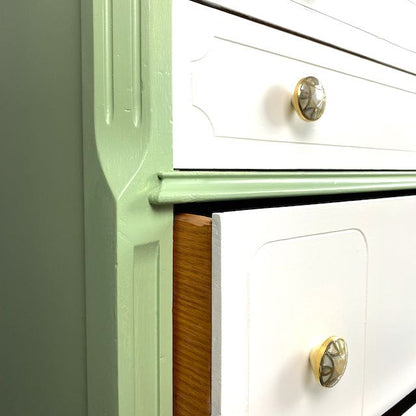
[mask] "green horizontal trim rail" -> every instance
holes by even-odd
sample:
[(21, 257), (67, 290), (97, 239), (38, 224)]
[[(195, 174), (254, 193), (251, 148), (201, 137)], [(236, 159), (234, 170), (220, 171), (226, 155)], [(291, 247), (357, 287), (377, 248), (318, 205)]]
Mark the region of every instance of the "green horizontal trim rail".
[(416, 172), (396, 172), (386, 171), (382, 172), (370, 171), (336, 172), (329, 171), (323, 172), (291, 172), (285, 171), (273, 172), (253, 171), (249, 172), (203, 171), (176, 171), (159, 173), (159, 187), (153, 190), (149, 196), (150, 203), (157, 205), (183, 203), (264, 198), (272, 198), (294, 196), (337, 194), (416, 189)]

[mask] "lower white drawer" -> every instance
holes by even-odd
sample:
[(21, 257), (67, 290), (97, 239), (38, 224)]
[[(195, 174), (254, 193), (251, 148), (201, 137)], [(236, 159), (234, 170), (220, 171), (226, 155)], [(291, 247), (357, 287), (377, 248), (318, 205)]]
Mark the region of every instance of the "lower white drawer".
[[(252, 415), (273, 416), (278, 414), (303, 415), (333, 414), (342, 415), (380, 415), (416, 387), (416, 301), (416, 257), (413, 250), (416, 245), (416, 197), (396, 198), (213, 214), (213, 415)], [(308, 354), (314, 345), (335, 334), (344, 337), (349, 347), (349, 362), (344, 376), (336, 386), (328, 390), (316, 384), (309, 367)]]
[[(180, 315), (184, 326), (176, 325), (175, 360), (187, 371), (175, 373), (175, 379), (185, 381), (186, 386), (174, 396), (182, 398), (195, 397), (189, 414), (233, 416), (320, 415), (352, 415), (379, 416), (389, 409), (416, 387), (416, 257), (413, 252), (416, 245), (416, 196), (219, 213), (212, 216), (212, 294), (211, 289), (211, 219), (195, 220), (189, 233), (179, 241), (184, 259), (181, 266), (188, 276), (186, 283), (175, 283), (175, 313)], [(316, 382), (309, 361), (310, 350), (332, 335), (343, 337), (347, 342), (349, 354), (345, 374), (333, 388), (324, 388)], [(204, 411), (195, 412), (195, 403), (205, 402)], [(205, 244), (192, 239), (199, 235), (205, 239)], [(204, 386), (206, 392), (199, 397), (196, 392)], [(209, 382), (210, 361), (212, 378)]]

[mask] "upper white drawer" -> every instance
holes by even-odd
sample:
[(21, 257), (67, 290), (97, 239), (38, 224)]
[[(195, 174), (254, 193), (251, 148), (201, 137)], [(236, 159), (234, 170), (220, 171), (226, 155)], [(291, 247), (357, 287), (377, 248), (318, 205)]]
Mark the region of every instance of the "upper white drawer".
[[(250, 21), (200, 5), (189, 2), (181, 13), (179, 7), (174, 19), (173, 40), (173, 103), (174, 167), (188, 169), (414, 169), (416, 165), (416, 124), (413, 119), (416, 100), (416, 77)], [(312, 75), (321, 80), (326, 90), (327, 106), (321, 119), (312, 123), (303, 121), (297, 116), (291, 104), (291, 96), (298, 79)]]
[(206, 3), (215, 4), (312, 37), (390, 64), (415, 72), (416, 66), (416, 32), (414, 21), (416, 17), (416, 0), (352, 0), (348, 1), (314, 0), (255, 0), (215, 0)]

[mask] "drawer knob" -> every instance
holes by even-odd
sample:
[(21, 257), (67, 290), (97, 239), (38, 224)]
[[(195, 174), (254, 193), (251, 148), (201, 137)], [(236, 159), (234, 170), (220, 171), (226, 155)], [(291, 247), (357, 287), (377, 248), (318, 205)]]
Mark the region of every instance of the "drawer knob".
[(302, 78), (296, 85), (292, 98), (292, 104), (302, 120), (309, 121), (316, 121), (321, 117), (325, 109), (326, 103), (326, 96), (324, 88), (320, 81), (316, 77), (308, 76), (309, 77)]
[(324, 387), (334, 387), (342, 377), (346, 368), (348, 357), (348, 352), (347, 345), (344, 339), (336, 336), (332, 336), (328, 338), (321, 344), (312, 349), (309, 356), (310, 362), (316, 379), (319, 384)]

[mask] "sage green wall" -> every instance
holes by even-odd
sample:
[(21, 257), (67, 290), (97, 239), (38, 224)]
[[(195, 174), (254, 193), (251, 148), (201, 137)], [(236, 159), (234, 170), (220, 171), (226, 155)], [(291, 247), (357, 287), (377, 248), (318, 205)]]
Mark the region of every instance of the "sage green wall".
[(1, 267), (0, 284), (0, 416), (86, 416), (85, 299), (83, 228), (83, 181), (81, 101), (80, 3), (76, 0), (2, 0), (0, 4), (0, 135), (0, 263)]

